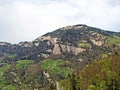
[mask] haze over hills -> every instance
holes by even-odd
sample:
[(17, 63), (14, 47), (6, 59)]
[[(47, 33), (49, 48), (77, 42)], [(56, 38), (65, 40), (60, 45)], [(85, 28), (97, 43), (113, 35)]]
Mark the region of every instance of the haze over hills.
[[(6, 85), (8, 85), (8, 88), (14, 88), (10, 90), (16, 90), (15, 88), (18, 88), (18, 90), (24, 89), (25, 90), (36, 90), (34, 89), (41, 90), (89, 90), (87, 89), (60, 89), (60, 81), (65, 79), (70, 75), (72, 75), (73, 71), (80, 70), (81, 70), (90, 64), (97, 60), (110, 57), (115, 54), (115, 52), (119, 53), (120, 47), (120, 33), (118, 32), (107, 31), (81, 24), (77, 24), (79, 25), (68, 26), (60, 28), (52, 32), (47, 33), (44, 35), (39, 37), (31, 42), (21, 42), (17, 44), (12, 44), (4, 42), (0, 42), (0, 66), (1, 70), (0, 87), (1, 89), (5, 88)], [(50, 86), (53, 89), (45, 89)], [(102, 89), (105, 90), (110, 90), (108, 89)], [(64, 85), (63, 88), (65, 88)], [(93, 89), (88, 89), (91, 90)]]

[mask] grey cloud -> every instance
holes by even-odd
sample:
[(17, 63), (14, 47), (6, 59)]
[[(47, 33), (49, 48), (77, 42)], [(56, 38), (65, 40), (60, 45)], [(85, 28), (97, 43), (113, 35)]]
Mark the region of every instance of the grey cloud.
[[(119, 2), (118, 0), (112, 1), (114, 0), (93, 0), (93, 2), (90, 1), (92, 0), (85, 0), (81, 2), (81, 0), (35, 0), (0, 0), (0, 40), (3, 41), (7, 41), (15, 43), (17, 43), (20, 41), (26, 40), (30, 40), (30, 41), (42, 35), (47, 32), (49, 32), (61, 27), (68, 25), (80, 24), (81, 23), (96, 27), (105, 29), (109, 30), (120, 31), (119, 27), (120, 23), (120, 17), (119, 19), (120, 13), (120, 5), (118, 4)], [(112, 5), (114, 1), (114, 3), (116, 4)], [(116, 5), (117, 2), (117, 7)]]

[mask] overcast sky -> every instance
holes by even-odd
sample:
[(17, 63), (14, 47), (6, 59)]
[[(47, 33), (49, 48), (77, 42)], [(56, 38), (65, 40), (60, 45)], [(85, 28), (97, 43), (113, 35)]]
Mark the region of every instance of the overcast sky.
[(120, 0), (0, 0), (0, 41), (3, 41), (13, 43), (17, 43), (21, 41), (31, 41), (44, 34), (48, 32), (50, 32), (64, 26), (70, 25), (81, 24), (87, 24), (87, 25), (96, 27), (101, 28), (107, 30), (116, 31), (120, 32)]

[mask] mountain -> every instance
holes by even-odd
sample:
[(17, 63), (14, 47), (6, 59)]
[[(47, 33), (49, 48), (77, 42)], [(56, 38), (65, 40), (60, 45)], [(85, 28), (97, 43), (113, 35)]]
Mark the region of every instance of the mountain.
[[(85, 25), (81, 24), (77, 24), (79, 25), (68, 26), (60, 28), (52, 32), (47, 33), (44, 35), (39, 37), (31, 42), (21, 42), (17, 44), (12, 44), (4, 42), (0, 42), (0, 87), (1, 89), (10, 90), (17, 90), (14, 88), (18, 88), (18, 90), (23, 90), (21, 89), (28, 90), (60, 90), (59, 87), (60, 82), (70, 76), (75, 72), (84, 69), (86, 66), (91, 64), (97, 60), (98, 60), (110, 57), (116, 53), (118, 53), (120, 49), (120, 33), (116, 32), (108, 31)], [(11, 89), (6, 89), (8, 88), (13, 88)], [(48, 89), (48, 88), (52, 88), (53, 89)], [(67, 89), (70, 90), (74, 90), (72, 89)], [(78, 89), (73, 89), (76, 90), (80, 90)]]
[(2, 57), (16, 54), (16, 60), (23, 59), (39, 60), (43, 60), (46, 58), (50, 58), (54, 59), (55, 58), (59, 59), (62, 58), (71, 60), (76, 59), (74, 60), (84, 61), (82, 62), (87, 61), (84, 63), (88, 63), (92, 60), (98, 59), (103, 53), (105, 54), (109, 53), (114, 49), (118, 47), (119, 47), (120, 33), (108, 31), (103, 30), (85, 25), (80, 24), (78, 25), (69, 26), (61, 28), (60, 28), (52, 32), (46, 34), (40, 37), (31, 42), (21, 42), (17, 44), (13, 44), (2, 42), (0, 42), (0, 57)]

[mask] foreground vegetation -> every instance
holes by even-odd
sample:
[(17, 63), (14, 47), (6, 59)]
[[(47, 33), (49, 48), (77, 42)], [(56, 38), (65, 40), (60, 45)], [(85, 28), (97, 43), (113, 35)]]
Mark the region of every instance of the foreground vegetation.
[[(41, 90), (46, 90), (48, 86), (52, 87), (53, 90), (56, 88), (53, 82), (56, 80), (61, 80), (62, 78), (62, 80), (66, 78), (67, 76), (72, 74), (72, 69), (70, 67), (70, 63), (71, 65), (70, 61), (58, 60), (45, 60), (39, 63), (35, 64), (34, 61), (35, 60), (20, 60), (16, 62), (11, 64), (4, 63), (3, 66), (0, 67), (0, 76), (1, 74), (0, 81), (0, 90), (23, 90), (21, 89), (28, 90), (32, 90), (36, 89)], [(50, 76), (51, 82), (49, 82), (49, 80), (44, 74), (44, 72), (48, 72)]]
[(69, 61), (59, 60), (44, 60), (41, 65), (42, 68), (46, 71), (54, 74), (60, 76), (66, 77), (70, 74), (72, 74), (72, 69), (69, 69), (71, 68), (67, 66), (71, 64), (70, 63)]
[[(17, 73), (13, 72), (12, 72), (14, 68), (15, 71), (19, 70), (18, 71), (21, 69), (24, 70), (22, 69), (27, 68), (31, 63), (32, 65), (34, 61), (30, 60), (19, 60), (21, 61), (17, 61), (16, 64), (13, 64), (1, 63), (0, 72), (0, 90), (16, 90), (16, 85), (15, 87), (14, 82), (13, 81), (16, 80), (16, 78), (19, 79), (19, 77), (17, 77)], [(8, 73), (8, 76), (6, 76), (6, 73)], [(16, 76), (14, 77), (13, 77), (12, 76), (13, 73), (13, 76)], [(12, 82), (12, 79), (14, 78), (14, 79)]]
[[(120, 53), (118, 52), (117, 52), (112, 56), (108, 56), (102, 55), (105, 57), (100, 60), (98, 60), (86, 66), (81, 70), (78, 68), (75, 69), (71, 68), (71, 61), (64, 60), (58, 59), (60, 60), (52, 60), (50, 59), (39, 62), (41, 63), (35, 64), (33, 60), (20, 60), (12, 64), (2, 63), (1, 62), (0, 71), (0, 90), (23, 90), (21, 89), (28, 90), (35, 90), (33, 89), (42, 90), (56, 90), (56, 80), (59, 84), (59, 89), (62, 90), (120, 90)], [(49, 77), (46, 77), (43, 72), (47, 72), (49, 75)]]
[(67, 77), (66, 79), (61, 82), (61, 87), (64, 87), (64, 90), (120, 90), (120, 58), (119, 54), (117, 54), (115, 55), (110, 57), (102, 60), (96, 61), (93, 63), (87, 66), (81, 70), (78, 70), (74, 72), (72, 76)]

